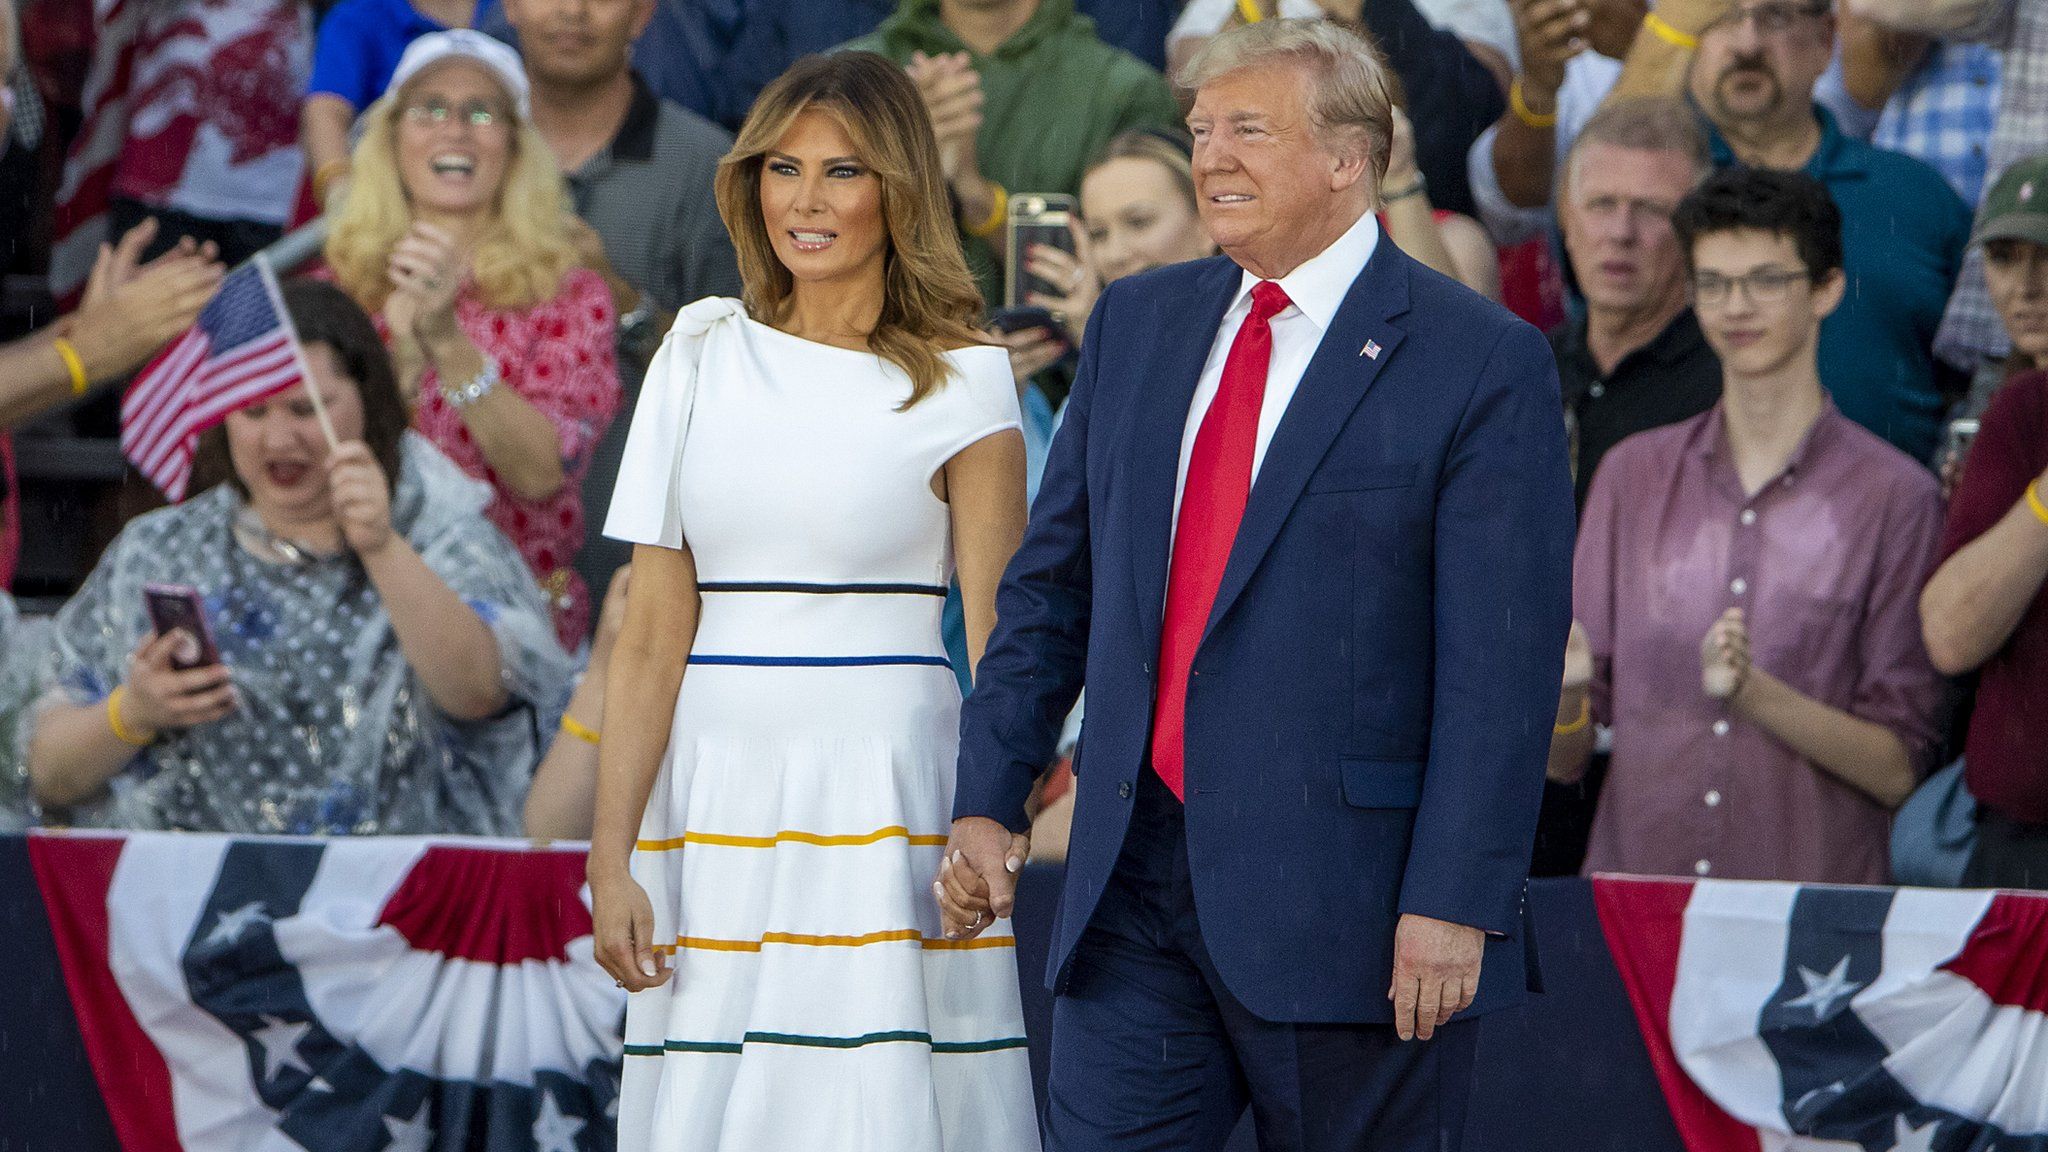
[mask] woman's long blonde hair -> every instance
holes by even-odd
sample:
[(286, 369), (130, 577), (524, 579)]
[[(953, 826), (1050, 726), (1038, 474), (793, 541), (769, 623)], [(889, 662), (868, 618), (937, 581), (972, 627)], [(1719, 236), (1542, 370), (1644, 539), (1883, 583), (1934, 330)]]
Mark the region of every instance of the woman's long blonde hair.
[[(472, 257), (472, 273), (482, 304), (493, 310), (527, 308), (553, 298), (566, 272), (583, 262), (570, 231), (571, 207), (561, 175), (545, 142), (527, 120), (512, 111), (513, 134), (504, 182)], [(334, 216), (323, 254), (341, 286), (369, 311), (380, 309), (391, 290), (386, 271), (392, 249), (413, 225), (413, 211), (398, 174), (396, 132), (408, 90), (427, 72), (374, 102), (364, 116), (364, 132), (354, 151), (345, 197)]]
[(913, 384), (905, 409), (943, 387), (949, 371), (941, 348), (987, 342), (974, 323), (984, 305), (961, 250), (929, 117), (916, 88), (899, 67), (873, 52), (841, 52), (803, 57), (761, 93), (716, 175), (716, 202), (736, 249), (746, 307), (754, 317), (770, 324), (783, 317), (793, 290), (793, 276), (775, 254), (759, 200), (762, 165), (800, 113), (813, 107), (834, 116), (853, 143), (858, 157), (882, 182), (881, 208), (887, 233), (883, 310), (867, 342), (873, 352), (904, 370)]

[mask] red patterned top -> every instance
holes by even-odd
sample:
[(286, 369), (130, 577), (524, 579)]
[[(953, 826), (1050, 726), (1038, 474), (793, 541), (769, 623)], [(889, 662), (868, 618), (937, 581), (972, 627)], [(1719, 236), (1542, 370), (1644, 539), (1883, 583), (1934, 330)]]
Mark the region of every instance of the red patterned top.
[(557, 630), (564, 647), (573, 650), (590, 634), (590, 590), (570, 566), (585, 540), (581, 487), (591, 451), (611, 424), (622, 399), (615, 358), (615, 308), (608, 288), (598, 273), (578, 267), (565, 275), (554, 298), (525, 310), (490, 311), (477, 300), (473, 283), (464, 287), (455, 305), (458, 325), (479, 351), (497, 361), (503, 382), (550, 420), (559, 435), (566, 482), (558, 492), (543, 500), (526, 500), (507, 489), (487, 464), (458, 411), (441, 397), (437, 374), (430, 367), (421, 378), (415, 426), (468, 473), (489, 482), (497, 493), (486, 514), (511, 539), (549, 594)]

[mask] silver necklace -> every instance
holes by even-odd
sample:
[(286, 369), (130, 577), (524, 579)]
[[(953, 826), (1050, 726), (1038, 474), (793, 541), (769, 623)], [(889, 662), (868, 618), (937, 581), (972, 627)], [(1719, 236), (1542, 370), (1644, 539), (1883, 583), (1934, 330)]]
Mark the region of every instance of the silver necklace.
[(295, 565), (306, 565), (332, 558), (340, 553), (324, 553), (298, 541), (279, 535), (270, 529), (252, 507), (244, 505), (237, 512), (234, 526), (244, 543), (260, 553), (267, 553), (273, 558)]

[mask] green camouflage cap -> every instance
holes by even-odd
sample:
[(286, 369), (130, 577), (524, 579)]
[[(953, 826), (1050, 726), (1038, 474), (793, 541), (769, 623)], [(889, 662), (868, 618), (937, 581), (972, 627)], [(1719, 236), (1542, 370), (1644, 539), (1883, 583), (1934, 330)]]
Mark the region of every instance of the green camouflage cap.
[(2012, 238), (2048, 245), (2048, 153), (2027, 158), (2012, 165), (1987, 193), (1977, 216), (1972, 238), (1973, 243)]

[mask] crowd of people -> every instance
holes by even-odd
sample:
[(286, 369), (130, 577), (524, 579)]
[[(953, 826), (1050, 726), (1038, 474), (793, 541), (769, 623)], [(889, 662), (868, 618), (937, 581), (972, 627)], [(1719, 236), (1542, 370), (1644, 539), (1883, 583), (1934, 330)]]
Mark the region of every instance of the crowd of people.
[[(1396, 82), (1394, 129), (1375, 199), (1384, 235), (1408, 255), (1551, 334), (1580, 508), (1570, 635), (1534, 868), (1869, 883), (1899, 880), (2048, 887), (2048, 557), (2048, 59), (2048, 1), (2022, 0), (913, 0), (818, 5), (789, 0), (177, 0), (128, 8), (105, 26), (77, 0), (0, 0), (0, 166), (47, 167), (14, 257), (37, 249), (68, 312), (0, 347), (0, 429), (117, 386), (193, 323), (226, 271), (306, 220), (324, 220), (324, 247), (282, 293), (340, 445), (329, 449), (308, 399), (292, 392), (234, 413), (204, 439), (194, 497), (129, 521), (61, 611), (26, 617), (0, 597), (0, 827), (50, 823), (249, 832), (589, 835), (607, 679), (624, 622), (628, 545), (602, 537), (642, 380), (677, 315), (706, 297), (782, 300), (771, 261), (714, 188), (755, 95), (807, 53), (876, 52), (906, 73), (925, 107), (956, 237), (1020, 401), (1028, 491), (1036, 489), (1096, 303), (1110, 282), (1218, 251), (1201, 222), (1181, 65), (1226, 26), (1284, 15), (1341, 21), (1374, 37)], [(197, 587), (220, 661), (187, 667), (193, 637), (152, 632), (145, 587)], [(1052, 764), (1033, 797), (1055, 854), (1072, 778)], [(14, 571), (20, 498), (9, 466), (0, 513), (0, 582)], [(964, 689), (973, 606), (955, 591), (943, 628)], [(1067, 208), (1065, 231), (1019, 230), (1024, 204)], [(1961, 833), (1936, 821), (1960, 798), (1976, 813)]]

